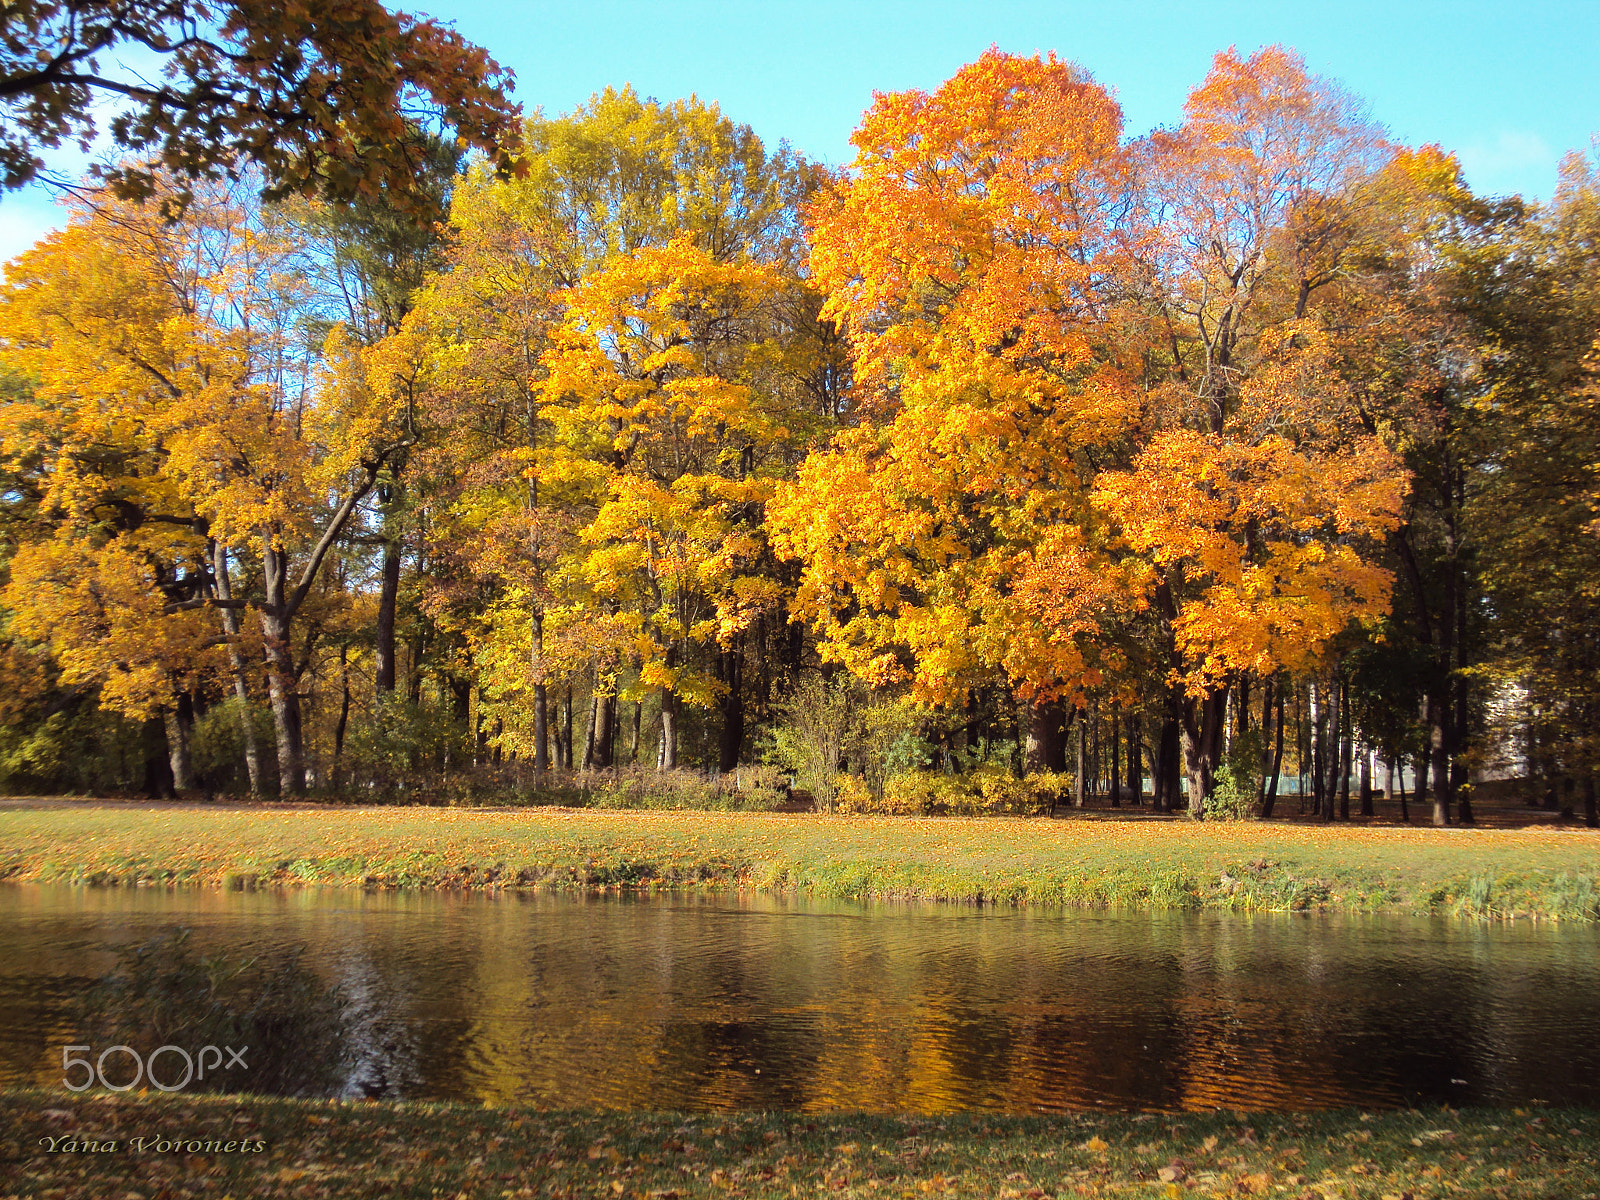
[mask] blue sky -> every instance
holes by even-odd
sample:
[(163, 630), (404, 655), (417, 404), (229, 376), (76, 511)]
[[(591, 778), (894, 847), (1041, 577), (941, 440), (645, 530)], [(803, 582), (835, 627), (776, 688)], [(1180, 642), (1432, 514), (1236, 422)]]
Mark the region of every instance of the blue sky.
[[(565, 112), (607, 84), (633, 83), (642, 93), (666, 100), (694, 92), (773, 142), (783, 138), (811, 157), (842, 164), (851, 157), (847, 138), (874, 92), (934, 87), (992, 43), (1017, 54), (1051, 50), (1086, 67), (1121, 99), (1130, 136), (1178, 121), (1185, 92), (1204, 76), (1213, 53), (1232, 44), (1245, 53), (1274, 42), (1300, 49), (1313, 71), (1339, 80), (1367, 101), (1394, 138), (1410, 144), (1438, 142), (1459, 157), (1471, 186), (1481, 193), (1549, 198), (1560, 156), (1600, 131), (1600, 0), (1387, 0), (1260, 3), (1253, 0), (1011, 3), (881, 2), (870, 0), (623, 2), (511, 3), (499, 0), (400, 0), (398, 5), (449, 20), (518, 75), (517, 98), (529, 109)], [(46, 196), (33, 191), (0, 197), (0, 258), (10, 258), (60, 218)]]

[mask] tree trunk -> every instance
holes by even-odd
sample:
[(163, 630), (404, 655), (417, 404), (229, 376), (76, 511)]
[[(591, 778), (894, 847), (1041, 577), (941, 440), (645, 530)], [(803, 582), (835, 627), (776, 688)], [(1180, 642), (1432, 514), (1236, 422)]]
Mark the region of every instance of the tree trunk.
[(1119, 739), (1121, 716), (1117, 705), (1113, 703), (1109, 726), (1109, 743), (1108, 750), (1110, 769), (1110, 803), (1113, 808), (1120, 807), (1121, 773), (1121, 765)]
[(611, 760), (609, 765), (613, 768), (617, 767), (620, 763), (622, 732), (622, 709), (617, 697), (613, 694), (610, 705), (610, 744)]
[(1103, 781), (1102, 766), (1102, 724), (1097, 700), (1083, 714), (1088, 724), (1086, 733), (1089, 742), (1087, 799), (1092, 801), (1100, 798)]
[(616, 724), (616, 697), (612, 691), (597, 696), (596, 703), (595, 740), (593, 765), (596, 770), (607, 770), (613, 767)]
[(260, 530), (263, 544), (262, 553), (264, 601), (260, 609), (264, 640), (269, 693), (274, 719), (281, 793), (288, 796), (304, 794), (305, 778), (298, 685), (299, 671), (291, 653), (290, 636), (293, 619), (310, 591), (330, 551), (353, 512), (374, 484), (380, 467), (369, 465), (364, 482), (347, 494), (325, 526), (296, 583), (289, 581), (289, 555), (278, 537), (279, 531), (269, 526)]
[[(228, 639), (227, 651), (239, 713), (239, 723), (251, 798), (261, 796), (263, 773), (255, 727), (251, 714), (251, 705), (244, 663), (238, 645), (241, 626), (238, 610), (224, 607), (220, 610), (223, 628)], [(218, 598), (232, 600), (227, 548), (219, 542), (213, 542), (213, 573)]]
[(348, 643), (340, 646), (340, 657), (341, 703), (334, 736), (333, 769), (333, 785), (337, 787), (344, 742), (348, 726), (348, 719), (351, 706), (351, 697), (348, 660), (349, 652)]
[(568, 682), (565, 691), (562, 720), (563, 724), (562, 741), (565, 769), (570, 773), (574, 768), (574, 742), (573, 738), (574, 698), (572, 684)]
[(530, 623), (530, 667), (534, 683), (534, 768), (536, 775), (544, 776), (550, 769), (548, 688), (543, 675), (543, 626), (542, 611), (537, 603), (533, 605)]
[[(1467, 769), (1465, 763), (1458, 758), (1452, 762), (1453, 786), (1457, 802), (1457, 821), (1463, 826), (1475, 824), (1475, 818), (1471, 802), (1471, 787), (1467, 779)], [(1457, 731), (1464, 731), (1464, 725), (1457, 723)]]
[(719, 770), (723, 775), (737, 770), (745, 732), (743, 662), (740, 643), (736, 640), (730, 649), (719, 652), (720, 671), (726, 690), (722, 699), (722, 726), (719, 745)]
[(171, 757), (167, 741), (166, 722), (162, 716), (152, 716), (143, 723), (142, 746), (144, 761), (144, 776), (142, 790), (151, 799), (173, 799), (175, 794), (171, 766)]
[(1085, 806), (1086, 794), (1086, 722), (1085, 715), (1080, 709), (1074, 717), (1075, 743), (1074, 806), (1081, 809)]
[(1154, 803), (1158, 812), (1173, 812), (1178, 807), (1182, 766), (1181, 760), (1182, 738), (1181, 698), (1169, 691), (1165, 698), (1166, 704), (1158, 746), (1153, 783)]
[(1597, 792), (1595, 779), (1593, 775), (1587, 775), (1584, 780), (1583, 792), (1584, 796), (1585, 824), (1591, 828), (1600, 827), (1600, 807), (1597, 807)]
[(585, 756), (583, 762), (583, 771), (593, 770), (596, 765), (595, 753), (597, 738), (597, 730), (601, 716), (600, 707), (600, 693), (598, 682), (591, 696), (591, 711), (586, 734)]
[(768, 645), (767, 622), (764, 614), (758, 616), (756, 626), (756, 652), (755, 657), (758, 668), (757, 689), (758, 717), (765, 716), (771, 697), (771, 660), (773, 652)]
[(1413, 798), (1420, 803), (1426, 801), (1429, 794), (1429, 779), (1430, 751), (1425, 748), (1417, 754), (1414, 764), (1415, 780), (1413, 790)]
[(397, 483), (379, 488), (379, 501), (383, 510), (382, 533), (383, 559), (375, 635), (375, 690), (381, 697), (395, 691), (397, 674), (396, 619), (403, 550), (399, 529), (399, 517), (393, 508), (399, 501), (400, 487)]
[(1264, 733), (1267, 727), (1268, 709), (1272, 707), (1276, 691), (1276, 723), (1274, 743), (1271, 753), (1270, 769), (1264, 776), (1260, 812), (1262, 819), (1270, 819), (1273, 814), (1280, 781), (1285, 732), (1285, 715), (1286, 702), (1281, 689), (1274, 688), (1269, 680), (1266, 689), (1262, 728)]
[[(1453, 703), (1451, 715), (1451, 784), (1456, 796), (1458, 821), (1464, 826), (1475, 824), (1465, 751), (1470, 727), (1470, 677), (1466, 669), (1468, 665), (1468, 590), (1463, 572), (1459, 566), (1454, 609), (1455, 630), (1454, 641), (1456, 672), (1452, 681)], [(1458, 472), (1455, 480), (1457, 512), (1465, 506), (1463, 475)]]
[[(657, 771), (674, 771), (678, 764), (678, 717), (677, 698), (670, 685), (659, 689), (661, 718), (660, 735), (657, 758)], [(678, 654), (676, 644), (668, 647), (665, 660), (669, 678), (674, 671), (678, 662)]]
[(409, 705), (414, 709), (420, 705), (423, 679), (423, 667), (429, 643), (428, 626), (420, 622), (415, 626), (416, 632), (410, 643), (410, 657), (406, 698)]
[(165, 713), (164, 720), (174, 787), (179, 793), (196, 788), (196, 783), (191, 761), (190, 744), (195, 718), (192, 697), (187, 693), (182, 693), (177, 698), (175, 708)]
[(1353, 748), (1353, 728), (1349, 716), (1348, 683), (1341, 680), (1338, 694), (1341, 734), (1338, 744), (1339, 754), (1339, 775), (1340, 819), (1348, 822), (1350, 815), (1350, 796)]
[(1454, 798), (1450, 772), (1450, 749), (1446, 724), (1445, 705), (1439, 697), (1430, 694), (1426, 701), (1430, 736), (1431, 768), (1433, 787), (1433, 825), (1442, 827), (1450, 824), (1452, 803)]
[(1210, 796), (1219, 759), (1226, 721), (1229, 688), (1223, 687), (1212, 690), (1198, 700), (1186, 699), (1183, 706), (1184, 765), (1187, 778), (1190, 817), (1203, 820), (1206, 803)]
[(1312, 813), (1318, 816), (1322, 816), (1323, 783), (1325, 772), (1326, 727), (1327, 721), (1324, 698), (1317, 683), (1313, 680), (1308, 686), (1309, 734), (1308, 739), (1310, 747), (1312, 794), (1313, 798)]
[(1343, 759), (1345, 714), (1340, 703), (1341, 689), (1336, 685), (1327, 690), (1325, 708), (1325, 735), (1322, 740), (1322, 749), (1321, 816), (1324, 821), (1332, 821), (1337, 817), (1336, 806), (1339, 789)]
[(669, 688), (664, 688), (659, 691), (661, 713), (660, 740), (657, 757), (657, 769), (662, 772), (676, 770), (678, 763), (678, 715), (675, 695)]
[[(472, 687), (469, 680), (446, 673), (439, 679), (449, 694), (449, 702), (451, 725), (464, 734), (469, 732)], [(453, 755), (457, 742), (452, 733), (442, 738), (435, 764), (442, 775), (447, 775), (455, 764)]]
[(1127, 761), (1129, 794), (1131, 803), (1136, 806), (1142, 805), (1143, 782), (1142, 777), (1142, 714), (1138, 712), (1128, 714), (1128, 757)]
[(1028, 706), (1025, 757), (1025, 771), (1031, 773), (1064, 771), (1066, 766), (1063, 730), (1064, 713), (1061, 704), (1055, 701), (1035, 701)]
[(1359, 797), (1360, 815), (1364, 817), (1374, 817), (1373, 773), (1372, 768), (1372, 751), (1366, 747), (1361, 747)]
[(1309, 708), (1312, 689), (1308, 680), (1305, 688), (1295, 688), (1295, 731), (1297, 766), (1296, 786), (1298, 815), (1304, 815), (1306, 811), (1308, 768), (1313, 762), (1313, 742), (1309, 717)]
[[(270, 706), (274, 720), (281, 796), (298, 796), (304, 794), (305, 786), (298, 679), (290, 649), (288, 621), (281, 613), (281, 606), (269, 603), (261, 611)], [(268, 551), (268, 558), (277, 552)]]

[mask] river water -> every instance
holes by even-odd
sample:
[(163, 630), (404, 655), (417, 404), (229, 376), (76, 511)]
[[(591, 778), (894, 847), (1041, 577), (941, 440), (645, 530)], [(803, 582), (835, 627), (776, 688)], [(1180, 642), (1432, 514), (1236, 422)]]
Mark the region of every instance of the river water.
[(341, 988), (353, 1011), (348, 1091), (374, 1095), (624, 1109), (1034, 1112), (1091, 1109), (1307, 1109), (1349, 1105), (1600, 1103), (1600, 930), (1588, 925), (1500, 925), (1388, 917), (999, 910), (930, 905), (861, 905), (769, 897), (607, 897), (372, 894), (336, 889), (254, 893), (0, 886), (0, 1082), (61, 1087), (61, 1047), (82, 1041), (77, 1003), (91, 981), (116, 965), (116, 951), (182, 925), (200, 952), (267, 957), (297, 945), (316, 974)]

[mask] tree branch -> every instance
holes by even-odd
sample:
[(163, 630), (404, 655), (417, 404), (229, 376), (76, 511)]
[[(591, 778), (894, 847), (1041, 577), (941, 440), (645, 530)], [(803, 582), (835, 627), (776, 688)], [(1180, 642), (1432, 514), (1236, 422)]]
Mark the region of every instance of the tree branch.
[(212, 596), (195, 598), (183, 601), (170, 602), (163, 606), (163, 615), (206, 608), (225, 609), (244, 609), (252, 607), (252, 602), (244, 599), (235, 599)]

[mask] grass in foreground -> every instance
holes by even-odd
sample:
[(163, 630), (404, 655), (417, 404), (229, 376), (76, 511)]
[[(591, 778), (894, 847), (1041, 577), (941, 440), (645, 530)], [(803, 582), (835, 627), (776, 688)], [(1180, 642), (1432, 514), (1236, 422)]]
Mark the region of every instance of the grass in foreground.
[[(0, 1158), (11, 1181), (0, 1185), (5, 1197), (306, 1197), (660, 1197), (981, 1197), (990, 1200), (1053, 1197), (1186, 1197), (1289, 1196), (1301, 1200), (1419, 1200), (1449, 1196), (1591, 1200), (1600, 1195), (1600, 1112), (1555, 1109), (1293, 1114), (1092, 1114), (1043, 1117), (561, 1113), (417, 1103), (321, 1102), (235, 1097), (70, 1096), (16, 1091), (0, 1093)], [(262, 1145), (262, 1151), (204, 1150), (204, 1143)]]
[(1280, 910), (1331, 909), (1600, 920), (1600, 834), (1579, 829), (1485, 829), (1197, 823), (1179, 820), (1061, 820), (914, 818), (641, 811), (171, 807), (108, 805), (0, 809), (0, 880), (102, 885), (160, 884), (239, 888), (325, 884), (374, 887), (751, 888), (847, 899), (923, 899), (1008, 904)]

